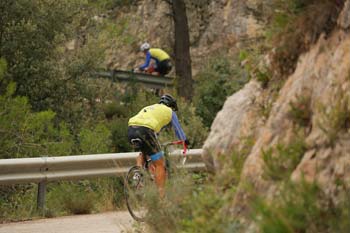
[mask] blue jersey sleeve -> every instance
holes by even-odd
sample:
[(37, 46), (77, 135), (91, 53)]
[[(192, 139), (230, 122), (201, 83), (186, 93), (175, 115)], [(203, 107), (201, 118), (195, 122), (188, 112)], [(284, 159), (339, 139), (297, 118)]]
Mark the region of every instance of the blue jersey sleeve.
[(143, 70), (149, 66), (151, 59), (151, 54), (148, 50), (146, 54), (146, 59), (144, 64), (139, 67), (140, 70)]
[(172, 122), (171, 120), (172, 126), (178, 139), (182, 140), (186, 140), (186, 136), (183, 130), (184, 129), (182, 129), (177, 116), (175, 112), (173, 112), (172, 115)]

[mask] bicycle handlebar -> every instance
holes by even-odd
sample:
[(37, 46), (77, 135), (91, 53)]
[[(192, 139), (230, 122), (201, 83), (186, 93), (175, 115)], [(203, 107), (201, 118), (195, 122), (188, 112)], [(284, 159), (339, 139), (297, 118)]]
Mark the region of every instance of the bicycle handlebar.
[(178, 140), (176, 141), (169, 142), (162, 144), (162, 145), (166, 147), (170, 145), (178, 145), (182, 144), (183, 146), (183, 155), (186, 156), (187, 149), (188, 149), (186, 144), (184, 140)]

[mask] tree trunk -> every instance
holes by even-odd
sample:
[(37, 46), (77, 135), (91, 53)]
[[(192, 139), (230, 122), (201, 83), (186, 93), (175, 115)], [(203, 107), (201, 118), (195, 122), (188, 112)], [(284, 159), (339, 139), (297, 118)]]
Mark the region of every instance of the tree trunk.
[(176, 76), (178, 80), (177, 87), (178, 94), (183, 97), (187, 100), (191, 100), (193, 95), (193, 84), (191, 67), (190, 46), (189, 33), (187, 17), (186, 12), (186, 8), (184, 0), (173, 0), (172, 3), (173, 15), (174, 19), (175, 37), (174, 54), (175, 52), (175, 62)]

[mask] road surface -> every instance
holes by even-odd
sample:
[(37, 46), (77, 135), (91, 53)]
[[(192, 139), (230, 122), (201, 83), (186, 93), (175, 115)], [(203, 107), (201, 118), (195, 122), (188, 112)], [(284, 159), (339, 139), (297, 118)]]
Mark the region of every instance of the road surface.
[(132, 226), (134, 222), (130, 215), (126, 210), (121, 212), (111, 212), (98, 214), (86, 215), (79, 215), (45, 219), (41, 219), (29, 221), (19, 222), (0, 224), (0, 233), (127, 233), (132, 232)]

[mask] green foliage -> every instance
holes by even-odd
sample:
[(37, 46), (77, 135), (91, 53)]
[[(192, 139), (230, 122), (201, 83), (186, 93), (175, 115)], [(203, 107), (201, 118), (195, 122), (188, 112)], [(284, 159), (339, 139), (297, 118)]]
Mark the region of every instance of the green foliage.
[(104, 124), (100, 123), (91, 129), (83, 128), (79, 135), (80, 146), (82, 153), (86, 154), (87, 153), (92, 154), (105, 153), (110, 152), (111, 139), (110, 141), (111, 134), (110, 130)]
[(205, 177), (199, 175), (195, 176), (179, 172), (168, 181), (166, 188), (166, 197), (162, 201), (155, 191), (155, 187), (146, 194), (146, 203), (149, 210), (146, 220), (147, 224), (152, 232), (179, 232), (183, 233), (188, 232), (198, 232), (203, 233), (208, 232), (233, 232), (238, 228), (238, 224), (228, 215), (222, 209), (223, 205), (227, 202), (213, 185), (209, 184)]
[(34, 113), (31, 111), (31, 107), (28, 103), (27, 98), (23, 97), (12, 97), (16, 87), (14, 83), (10, 83), (5, 94), (0, 96), (0, 105), (2, 112), (0, 115), (0, 134), (1, 138), (0, 143), (0, 158), (31, 157), (36, 157), (46, 155), (66, 155), (71, 153), (73, 145), (73, 140), (64, 123), (60, 124), (59, 127), (55, 127), (53, 121), (55, 113), (51, 111), (45, 111)]
[[(111, 177), (109, 178), (102, 178), (96, 179), (71, 182), (56, 182), (48, 183), (47, 187), (45, 209), (45, 216), (50, 217), (71, 214), (78, 214), (91, 213), (97, 211), (109, 211), (124, 207), (124, 197), (122, 192), (123, 188), (123, 180), (119, 177)], [(29, 184), (27, 185), (20, 185), (4, 186), (0, 187), (0, 222), (12, 220), (26, 220), (38, 215), (36, 207), (37, 184)]]
[(218, 56), (213, 58), (209, 60), (207, 65), (205, 69), (198, 76), (196, 82), (196, 92), (194, 97), (194, 101), (196, 108), (196, 112), (202, 119), (203, 124), (209, 128), (211, 125), (217, 113), (222, 107), (227, 97), (231, 95), (238, 90), (248, 81), (242, 71), (238, 66), (233, 68), (230, 62), (229, 58), (222, 56)]
[(289, 115), (293, 122), (302, 127), (305, 127), (309, 125), (311, 120), (312, 115), (311, 104), (311, 100), (310, 96), (304, 95), (299, 97), (298, 97), (296, 101), (290, 103), (290, 108)]
[(114, 147), (114, 151), (118, 153), (119, 152), (132, 151), (132, 149), (129, 143), (127, 135), (128, 122), (128, 118), (116, 118), (110, 123), (110, 127), (112, 135), (112, 143)]
[(58, 89), (65, 85), (57, 79), (57, 73), (60, 73), (55, 65), (50, 64), (51, 60), (55, 59), (54, 49), (58, 46), (69, 33), (68, 25), (75, 10), (77, 9), (78, 1), (54, 1), (50, 0), (40, 1), (33, 1), (27, 0), (15, 1), (5, 0), (0, 3), (0, 7), (4, 13), (1, 17), (0, 24), (0, 33), (1, 37), (0, 54), (7, 60), (8, 66), (8, 75), (12, 81), (16, 82), (18, 87), (16, 91), (17, 95), (27, 96), (34, 109), (39, 110), (45, 109), (51, 101), (51, 97), (55, 99), (58, 98), (51, 90)]
[(322, 114), (320, 118), (317, 123), (321, 130), (323, 131), (327, 138), (327, 144), (331, 146), (335, 146), (334, 145), (341, 135), (341, 134), (347, 131), (350, 127), (350, 100), (346, 92), (340, 89), (336, 93), (335, 99), (328, 105), (320, 105), (319, 108)]
[(102, 10), (108, 10), (120, 7), (129, 6), (131, 6), (135, 4), (139, 0), (89, 0), (89, 5), (95, 8)]
[(266, 151), (262, 151), (264, 163), (265, 163), (264, 170), (264, 174), (265, 178), (270, 179), (277, 181), (288, 179), (290, 175), (294, 170), (299, 163), (303, 156), (306, 150), (306, 145), (303, 138), (298, 138), (288, 145), (278, 144), (275, 148), (271, 148)]
[(332, 221), (332, 223), (331, 227), (334, 233), (335, 232), (349, 232), (350, 230), (350, 224), (349, 220), (350, 216), (350, 195), (349, 190), (345, 188), (345, 191), (344, 189), (341, 201), (337, 205), (335, 210), (333, 210), (335, 217), (334, 221)]
[(234, 189), (239, 183), (240, 181), (241, 172), (243, 168), (244, 163), (252, 148), (255, 142), (254, 137), (247, 137), (239, 139), (241, 141), (239, 150), (237, 146), (233, 151), (231, 156), (222, 155), (218, 156), (218, 162), (220, 162), (220, 166), (221, 168), (218, 174), (215, 178), (215, 183), (217, 187), (223, 190), (228, 190), (232, 188)]
[[(299, 183), (286, 182), (281, 187), (281, 191), (278, 197), (274, 198), (273, 202), (268, 202), (261, 198), (257, 198), (252, 204), (254, 211), (254, 217), (259, 226), (261, 232), (291, 233), (298, 232), (337, 232), (335, 226), (339, 227), (338, 223), (345, 223), (345, 221), (339, 221), (339, 213), (349, 212), (348, 207), (344, 206), (335, 207), (318, 186), (317, 184), (303, 181)], [(343, 233), (347, 231), (339, 231)]]
[(103, 109), (103, 111), (107, 119), (112, 119), (114, 115), (115, 116), (118, 117), (118, 118), (127, 116), (128, 114), (128, 109), (123, 104), (119, 102), (113, 101), (114, 102), (104, 104)]
[(48, 185), (47, 198), (47, 205), (46, 212), (54, 216), (66, 214), (82, 214), (91, 213), (97, 211), (101, 211), (114, 210), (123, 206), (123, 201), (124, 201), (122, 193), (123, 186), (122, 179), (118, 177), (111, 177), (109, 178), (102, 178), (70, 182), (63, 182), (51, 183)]
[(31, 217), (36, 215), (36, 186), (32, 184), (26, 185), (18, 185), (4, 186), (0, 186), (0, 222), (8, 220), (20, 220), (27, 219)]
[(349, 200), (350, 195), (348, 189), (338, 186), (339, 193), (342, 198), (338, 198), (336, 203), (324, 193), (316, 183), (309, 183), (303, 180), (297, 183), (286, 181), (281, 184), (279, 194), (272, 201), (268, 201), (258, 196), (252, 203), (253, 217), (258, 224), (260, 232), (290, 233), (299, 232), (348, 232), (350, 228), (349, 221), (349, 215), (350, 211)]
[(247, 45), (245, 49), (240, 50), (239, 57), (241, 64), (249, 75), (250, 79), (254, 78), (260, 82), (263, 88), (267, 87), (272, 75), (270, 71), (267, 66), (263, 63), (265, 54), (267, 49), (267, 46), (260, 41), (255, 41), (257, 42), (249, 45)]
[(6, 71), (7, 69), (7, 64), (5, 60), (1, 58), (0, 59), (0, 81), (1, 83), (3, 79)]
[(205, 186), (198, 190), (193, 190), (192, 195), (186, 198), (184, 203), (182, 206), (183, 210), (181, 211), (183, 215), (180, 223), (182, 229), (176, 232), (187, 233), (196, 232), (203, 233), (207, 233), (238, 232), (239, 226), (238, 222), (233, 219), (229, 214), (225, 213), (222, 208), (226, 205), (228, 200), (221, 197), (213, 186)]
[(62, 182), (59, 186), (55, 187), (53, 191), (57, 196), (55, 198), (56, 202), (58, 200), (62, 205), (63, 210), (67, 211), (68, 214), (87, 214), (91, 213), (94, 207), (95, 202), (96, 198), (96, 194), (92, 191), (89, 185), (89, 182), (80, 182), (76, 183), (70, 182)]

